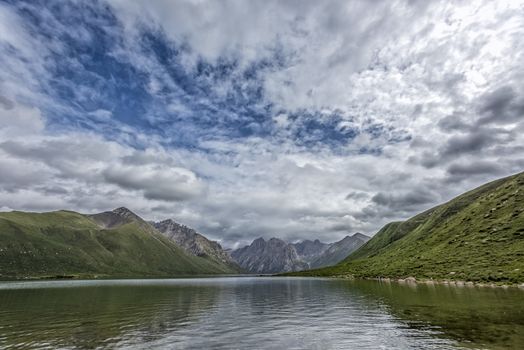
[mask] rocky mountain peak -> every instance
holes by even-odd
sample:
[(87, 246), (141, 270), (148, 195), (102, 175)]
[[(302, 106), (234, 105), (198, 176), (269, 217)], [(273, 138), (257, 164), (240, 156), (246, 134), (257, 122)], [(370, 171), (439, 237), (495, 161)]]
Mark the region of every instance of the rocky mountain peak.
[(262, 247), (266, 245), (266, 241), (261, 237), (260, 237), (256, 239), (251, 243), (251, 246)]
[(356, 233), (352, 235), (353, 238), (357, 238), (364, 241), (365, 242), (366, 242), (371, 239), (370, 237), (359, 232)]
[(113, 213), (118, 215), (124, 218), (135, 220), (139, 220), (142, 221), (142, 219), (132, 211), (125, 207), (118, 207), (120, 208), (113, 209), (112, 212)]
[(206, 257), (219, 263), (235, 269), (239, 269), (229, 255), (218, 242), (210, 240), (193, 229), (184, 225), (178, 223), (170, 218), (159, 222), (153, 223), (153, 226), (162, 234), (173, 241), (187, 252), (195, 256)]
[(232, 258), (242, 267), (246, 270), (253, 273), (274, 273), (294, 271), (331, 265), (338, 263), (366, 242), (369, 238), (361, 233), (357, 233), (351, 236), (349, 234), (339, 241), (328, 244), (322, 242), (318, 239), (312, 240), (305, 240), (294, 243), (288, 243), (279, 238), (273, 237), (266, 241), (262, 238), (257, 238), (249, 245), (239, 249), (235, 250), (231, 253)]
[(273, 237), (269, 239), (267, 243), (270, 245), (281, 246), (287, 245), (288, 244), (284, 241), (280, 239)]
[(288, 271), (295, 271), (302, 270), (307, 268), (307, 264), (300, 259), (293, 245), (287, 243), (280, 239), (273, 237), (266, 242), (262, 237), (255, 240), (248, 246), (235, 250), (231, 254), (232, 258), (243, 268), (247, 271), (254, 273), (274, 273)]
[(312, 261), (322, 254), (330, 245), (323, 243), (318, 239), (313, 240), (315, 241), (308, 240), (304, 240), (293, 244), (300, 258), (304, 261), (308, 263)]
[(197, 234), (196, 233), (196, 231), (182, 224), (180, 224), (175, 221), (171, 219), (167, 219), (159, 222), (153, 223), (154, 226), (161, 231), (167, 232), (168, 231), (175, 231), (186, 234), (193, 233)]
[(134, 222), (138, 223), (142, 227), (150, 231), (154, 231), (151, 225), (146, 222), (140, 217), (134, 213), (130, 210), (124, 207), (120, 207), (113, 210), (91, 215), (88, 216), (97, 223), (100, 227), (109, 229), (110, 228), (116, 228), (116, 227)]
[(353, 240), (353, 236), (346, 235), (346, 236), (339, 241), (337, 242), (344, 242), (348, 241)]

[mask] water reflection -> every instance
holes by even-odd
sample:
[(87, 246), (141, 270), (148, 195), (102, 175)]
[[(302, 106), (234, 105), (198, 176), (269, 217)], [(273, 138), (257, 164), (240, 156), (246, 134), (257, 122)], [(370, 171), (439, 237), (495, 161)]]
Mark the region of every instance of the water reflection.
[(504, 289), (500, 288), (483, 288), (463, 286), (462, 287), (442, 285), (410, 284), (389, 283), (366, 281), (350, 281), (348, 288), (360, 291), (369, 302), (376, 302), (385, 307), (387, 312), (404, 321), (411, 327), (422, 329), (431, 329), (436, 330), (443, 336), (458, 340), (462, 345), (469, 347), (475, 347), (520, 349), (524, 348), (524, 292), (515, 288)]
[(131, 339), (135, 343), (151, 342), (162, 336), (165, 332), (197, 322), (199, 318), (205, 316), (204, 311), (212, 307), (220, 293), (220, 289), (209, 287), (196, 288), (189, 286), (177, 286), (177, 288), (160, 284), (131, 286), (121, 285), (102, 284), (93, 286), (85, 286), (77, 288), (47, 288), (0, 290), (0, 347), (4, 348), (14, 346), (55, 348), (60, 347), (92, 348), (107, 347), (117, 344), (124, 344)]
[(100, 348), (255, 349), (451, 349), (463, 346), (478, 348), (516, 348), (523, 343), (523, 292), (515, 290), (487, 289), (462, 289), (439, 286), (424, 286), (414, 287), (366, 281), (284, 278), (205, 278), (199, 279), (116, 281), (76, 281), (21, 283), (0, 283), (0, 348)]

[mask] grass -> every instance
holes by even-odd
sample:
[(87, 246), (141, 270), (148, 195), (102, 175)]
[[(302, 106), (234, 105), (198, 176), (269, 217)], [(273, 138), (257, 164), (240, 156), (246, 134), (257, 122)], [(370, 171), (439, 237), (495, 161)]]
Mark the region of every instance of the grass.
[(168, 239), (153, 230), (147, 229), (141, 222), (131, 222), (112, 229), (102, 229), (91, 219), (81, 214), (68, 211), (59, 211), (47, 213), (34, 213), (18, 212), (0, 213), (0, 278), (6, 279), (64, 277), (155, 277), (198, 274), (219, 274), (234, 272), (226, 267), (217, 265), (206, 259), (189, 255)]
[(326, 276), (351, 276), (359, 278), (376, 278), (380, 277), (399, 278), (414, 277), (418, 279), (459, 280), (513, 284), (524, 282), (524, 172), (513, 176), (495, 181), (468, 192), (446, 203), (431, 209), (403, 222), (396, 222), (386, 225), (368, 242), (338, 265), (322, 269), (293, 273), (293, 275)]

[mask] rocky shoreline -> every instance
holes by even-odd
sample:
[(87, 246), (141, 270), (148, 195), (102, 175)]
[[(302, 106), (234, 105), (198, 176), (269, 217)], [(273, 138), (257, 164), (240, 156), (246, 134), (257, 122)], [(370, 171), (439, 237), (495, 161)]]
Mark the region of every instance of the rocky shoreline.
[[(516, 284), (498, 284), (494, 283), (478, 282), (458, 280), (452, 280), (422, 279), (417, 279), (414, 277), (400, 278), (396, 278), (378, 277), (374, 278), (368, 277), (370, 278), (360, 278), (366, 280), (371, 280), (380, 282), (385, 283), (395, 283), (411, 285), (415, 286), (419, 284), (430, 285), (445, 285), (457, 287), (476, 287), (501, 288), (505, 289), (512, 288), (516, 288), (524, 290), (524, 283)], [(336, 276), (331, 277), (333, 278), (350, 279), (360, 279), (350, 275), (340, 275)]]

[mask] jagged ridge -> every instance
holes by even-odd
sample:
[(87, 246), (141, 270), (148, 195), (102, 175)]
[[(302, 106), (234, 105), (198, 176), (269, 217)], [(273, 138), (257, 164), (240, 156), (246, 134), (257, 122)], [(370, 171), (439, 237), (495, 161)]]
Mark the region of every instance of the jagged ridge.
[(235, 250), (232, 254), (233, 259), (242, 267), (248, 271), (254, 273), (276, 273), (305, 270), (314, 267), (333, 265), (339, 262), (367, 241), (370, 238), (358, 232), (352, 236), (347, 236), (340, 241), (329, 244), (323, 243), (318, 240), (306, 240), (296, 243), (287, 243), (277, 238), (273, 238), (266, 242), (263, 238), (256, 239), (251, 245)]
[(234, 260), (243, 268), (247, 271), (253, 273), (263, 273), (268, 274), (281, 272), (296, 271), (308, 268), (308, 265), (299, 258), (295, 248), (291, 245), (277, 238), (272, 238), (266, 241), (261, 237), (253, 241), (251, 245), (233, 251), (231, 255)]
[(233, 260), (229, 254), (225, 251), (219, 243), (208, 239), (194, 230), (184, 225), (179, 224), (172, 219), (168, 219), (163, 221), (153, 223), (154, 227), (160, 232), (168, 238), (172, 240), (183, 249), (190, 254), (211, 260), (218, 264), (230, 269), (233, 271), (240, 271), (241, 269)]

